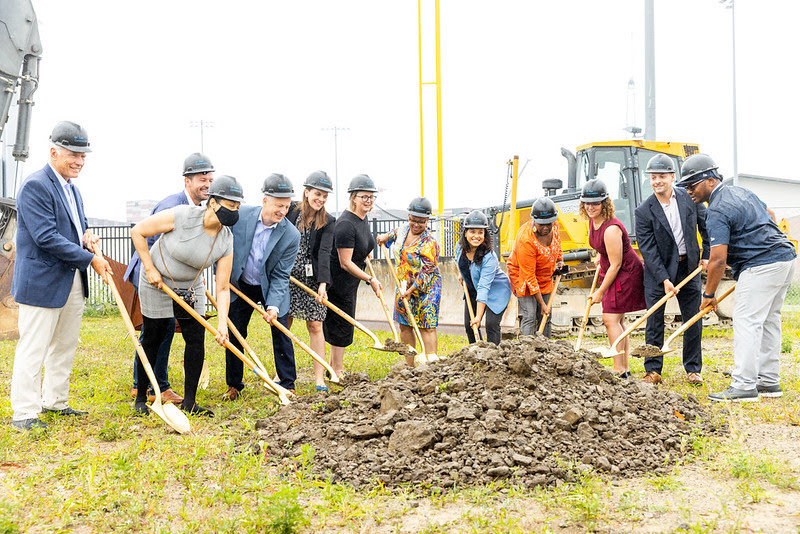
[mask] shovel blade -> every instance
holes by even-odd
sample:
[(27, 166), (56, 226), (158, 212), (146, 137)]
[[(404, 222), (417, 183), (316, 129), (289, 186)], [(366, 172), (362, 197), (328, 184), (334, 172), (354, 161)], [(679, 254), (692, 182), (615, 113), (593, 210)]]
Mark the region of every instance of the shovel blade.
[(618, 351), (612, 351), (609, 347), (608, 349), (599, 347), (596, 347), (588, 350), (597, 354), (597, 359), (608, 359), (623, 354), (622, 352)]
[(171, 403), (165, 404), (160, 404), (154, 403), (150, 405), (150, 409), (166, 423), (180, 434), (184, 434), (191, 431), (190, 423), (187, 416), (178, 407)]

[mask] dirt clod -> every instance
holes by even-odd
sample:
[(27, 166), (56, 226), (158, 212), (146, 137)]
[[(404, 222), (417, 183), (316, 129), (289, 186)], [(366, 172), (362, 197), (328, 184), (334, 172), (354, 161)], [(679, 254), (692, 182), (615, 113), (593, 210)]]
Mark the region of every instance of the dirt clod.
[(390, 352), (396, 352), (403, 356), (412, 356), (416, 355), (416, 351), (415, 351), (408, 345), (404, 343), (395, 341), (391, 338), (387, 338), (384, 342), (384, 349)]
[(662, 354), (661, 348), (650, 344), (644, 344), (636, 347), (632, 349), (630, 355), (634, 357), (639, 357), (643, 358), (650, 357), (654, 357), (658, 356)]
[(251, 441), (266, 443), (269, 457), (290, 458), (299, 456), (304, 444), (314, 448), (313, 473), (358, 487), (379, 480), (390, 487), (412, 482), (417, 488), (476, 484), (502, 478), (526, 486), (546, 485), (572, 479), (576, 473), (591, 467), (614, 476), (632, 477), (667, 470), (687, 451), (681, 441), (694, 431), (711, 432), (715, 430), (705, 409), (693, 399), (634, 380), (619, 380), (590, 355), (574, 352), (570, 346), (538, 336), (502, 342), (499, 347), (480, 341), (444, 360), (413, 368), (398, 366), (383, 379), (373, 383), (364, 373), (348, 375), (341, 392), (325, 395), (321, 393), (300, 397), (265, 421), (258, 422)]

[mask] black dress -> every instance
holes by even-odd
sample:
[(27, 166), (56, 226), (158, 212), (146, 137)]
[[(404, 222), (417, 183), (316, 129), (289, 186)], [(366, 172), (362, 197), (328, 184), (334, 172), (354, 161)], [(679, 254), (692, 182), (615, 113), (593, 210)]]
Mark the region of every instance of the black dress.
[[(330, 269), (332, 281), (328, 293), (328, 299), (351, 317), (355, 316), (357, 300), (358, 284), (362, 281), (353, 276), (342, 268), (339, 262), (338, 248), (353, 249), (352, 260), (362, 270), (366, 269), (366, 258), (372, 251), (376, 245), (376, 241), (370, 230), (367, 218), (362, 219), (350, 211), (346, 211), (337, 219), (334, 234), (334, 245), (331, 252)], [(326, 342), (335, 346), (346, 347), (352, 344), (354, 330), (353, 326), (342, 318), (338, 314), (328, 313), (323, 324), (323, 328)]]

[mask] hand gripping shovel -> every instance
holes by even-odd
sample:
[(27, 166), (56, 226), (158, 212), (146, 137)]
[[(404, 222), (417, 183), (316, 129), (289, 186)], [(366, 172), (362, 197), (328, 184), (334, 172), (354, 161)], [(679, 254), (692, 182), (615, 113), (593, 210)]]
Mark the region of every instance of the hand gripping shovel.
[[(587, 300), (587, 306), (583, 318), (576, 342), (575, 351), (579, 351), (582, 341), (584, 332), (587, 325), (590, 312), (591, 308), (594, 303), (590, 296)], [(599, 272), (599, 268), (597, 265), (590, 291), (590, 295), (594, 293), (598, 279)]]
[[(548, 300), (548, 307), (552, 305), (553, 301), (561, 279), (562, 274), (558, 274), (556, 278), (553, 287), (552, 291)], [(547, 314), (543, 314), (540, 325), (538, 329), (538, 333), (542, 334), (545, 328), (547, 322), (550, 316), (549, 311)]]
[[(119, 310), (135, 348), (138, 356), (142, 362), (145, 371), (155, 392), (155, 401), (148, 407), (172, 428), (181, 434), (188, 433), (191, 429), (188, 417), (173, 403), (162, 404), (161, 397), (161, 392), (151, 366), (137, 335), (133, 324), (124, 305), (122, 298), (112, 278), (106, 277), (105, 281), (111, 289)], [(94, 244), (94, 253), (102, 258), (102, 253), (98, 244)]]
[[(383, 291), (379, 289), (378, 296), (381, 302), (384, 313), (386, 317), (394, 338), (395, 343), (400, 343), (399, 335), (395, 326), (393, 320), (382, 292)], [(369, 258), (366, 258), (366, 262), (371, 275), (373, 278), (377, 278), (373, 267)]]
[[(266, 373), (264, 373), (240, 351), (228, 341), (226, 340), (224, 345), (246, 365), (257, 374), (270, 390), (278, 396), (282, 404), (289, 404), (289, 391), (277, 384), (274, 384)], [(164, 284), (162, 284), (162, 289), (189, 314), (209, 331), (212, 335), (216, 336), (219, 332), (180, 297), (174, 293), (174, 291)]]
[[(269, 323), (282, 332), (305, 351), (316, 361), (326, 369), (331, 376), (330, 380), (335, 383), (339, 383), (339, 377), (325, 359), (319, 356), (313, 349), (298, 338), (288, 329), (276, 319)], [(262, 315), (266, 318), (267, 313), (248, 297), (231, 284), (230, 289)]]
[(420, 332), (409, 303), (408, 299), (402, 296), (402, 291), (399, 279), (395, 270), (388, 247), (384, 246), (385, 253), (389, 268), (396, 285), (398, 291), (404, 304), (408, 318), (420, 343), (421, 353), (424, 357), (424, 362), (429, 362), (439, 359), (434, 355), (428, 355)]
[(623, 353), (617, 351), (617, 346), (619, 342), (627, 337), (654, 312), (666, 303), (669, 299), (675, 295), (680, 288), (681, 288), (693, 278), (703, 269), (699, 266), (674, 288), (675, 290), (668, 293), (657, 302), (643, 315), (631, 324), (614, 342), (609, 349), (593, 348), (592, 350), (601, 354), (600, 358), (610, 358)]
[[(330, 302), (327, 298), (323, 298), (322, 303), (349, 323), (360, 330), (371, 338), (374, 342), (373, 349), (389, 352), (396, 352), (386, 347), (385, 347), (374, 333), (361, 323), (356, 320), (336, 306)], [(315, 297), (317, 296), (317, 293), (294, 277), (290, 275), (290, 281), (306, 292)]]
[[(471, 301), (469, 294), (468, 287), (462, 277), (461, 281), (464, 292), (468, 311), (471, 323), (475, 318), (475, 316)], [(476, 342), (481, 339), (479, 329), (477, 325), (473, 325), (472, 327)]]
[[(701, 319), (702, 317), (713, 309), (711, 306), (707, 306), (699, 311), (696, 315), (686, 322), (669, 337), (664, 344), (659, 355), (667, 354), (678, 349), (676, 348), (670, 348), (670, 344), (680, 335), (684, 333), (687, 329)], [(735, 284), (723, 292), (720, 296), (716, 298), (717, 302), (721, 301), (731, 294), (735, 288)]]
[[(239, 341), (242, 346), (244, 351), (248, 354), (253, 364), (262, 372), (264, 376), (268, 376), (269, 374), (264, 365), (233, 323), (229, 317), (227, 323), (228, 328), (234, 336)], [(213, 306), (218, 309), (217, 303), (213, 296), (207, 288), (206, 291), (206, 296)]]

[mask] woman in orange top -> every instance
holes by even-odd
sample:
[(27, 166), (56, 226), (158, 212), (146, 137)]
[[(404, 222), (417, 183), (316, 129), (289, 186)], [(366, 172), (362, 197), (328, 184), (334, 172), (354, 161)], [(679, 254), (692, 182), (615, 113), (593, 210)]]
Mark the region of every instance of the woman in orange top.
[[(514, 293), (518, 299), (519, 310), (521, 315), (520, 330), (521, 335), (534, 335), (544, 315), (550, 313), (550, 296), (553, 290), (553, 275), (556, 269), (563, 269), (562, 253), (557, 220), (558, 214), (555, 204), (549, 199), (544, 197), (536, 200), (533, 204), (531, 212), (532, 219), (522, 226), (517, 235), (511, 255), (507, 263), (508, 273)], [(549, 318), (543, 333), (546, 337), (550, 337), (551, 326)]]

